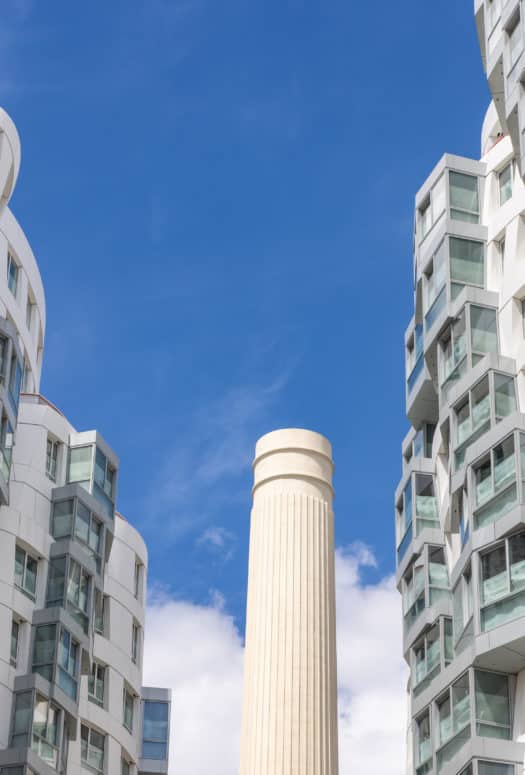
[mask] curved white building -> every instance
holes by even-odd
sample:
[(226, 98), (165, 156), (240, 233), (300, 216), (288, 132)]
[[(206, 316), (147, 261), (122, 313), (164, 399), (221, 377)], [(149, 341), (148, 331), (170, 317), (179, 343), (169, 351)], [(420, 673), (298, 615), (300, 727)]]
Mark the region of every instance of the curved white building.
[(97, 431), (77, 432), (60, 411), (38, 393), (45, 331), (45, 301), (40, 272), (28, 242), (8, 206), (20, 167), (20, 144), (15, 126), (4, 111), (0, 110), (0, 675), (0, 775), (38, 775), (96, 773), (111, 775), (167, 773), (170, 691), (142, 687), (142, 651), (146, 592), (147, 550), (138, 532), (115, 510), (119, 458)]

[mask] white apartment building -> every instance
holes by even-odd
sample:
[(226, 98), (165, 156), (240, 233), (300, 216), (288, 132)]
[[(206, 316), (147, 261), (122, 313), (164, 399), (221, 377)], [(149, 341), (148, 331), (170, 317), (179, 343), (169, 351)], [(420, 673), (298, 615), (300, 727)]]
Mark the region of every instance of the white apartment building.
[(403, 474), (395, 495), (396, 521), (397, 581), (403, 599), (404, 655), (410, 667), (407, 773), (450, 775), (523, 775), (525, 747), (525, 192), (522, 157), (525, 68), (523, 1), (475, 0), (475, 13), (483, 58), (493, 97), (482, 128), (480, 161), (445, 154), (416, 195), (414, 251), (414, 315), (406, 333), (406, 405), (411, 428), (402, 445)]
[(119, 462), (116, 454), (97, 431), (78, 432), (55, 406), (39, 394), (45, 330), (45, 298), (37, 263), (24, 233), (8, 207), (20, 167), (20, 145), (17, 130), (5, 111), (0, 109), (0, 775), (148, 775), (168, 772), (170, 690), (142, 687), (142, 667), (147, 567), (147, 549), (139, 533), (115, 510)]

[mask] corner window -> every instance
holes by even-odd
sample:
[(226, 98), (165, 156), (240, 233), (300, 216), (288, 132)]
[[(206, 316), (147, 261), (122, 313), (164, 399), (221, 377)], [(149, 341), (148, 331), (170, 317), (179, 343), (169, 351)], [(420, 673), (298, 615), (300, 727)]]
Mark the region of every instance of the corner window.
[(518, 533), (481, 555), (481, 629), (487, 631), (504, 623), (523, 615), (523, 611), (525, 607), (525, 533)]
[(58, 501), (53, 504), (52, 531), (54, 538), (59, 539), (67, 537), (74, 537), (77, 542), (81, 544), (88, 554), (95, 562), (98, 574), (102, 571), (104, 539), (104, 528), (101, 521), (78, 499), (70, 499), (62, 501)]
[(107, 668), (103, 665), (95, 661), (93, 661), (91, 673), (88, 678), (88, 700), (104, 708), (105, 698), (105, 694), (106, 674)]
[(7, 281), (9, 289), (14, 297), (16, 298), (18, 293), (19, 273), (19, 267), (12, 255), (8, 252), (7, 277)]
[(105, 735), (88, 726), (81, 724), (81, 759), (82, 763), (98, 772), (103, 773), (104, 767)]
[(452, 661), (453, 657), (452, 634), (452, 620), (448, 618), (441, 618), (427, 631), (413, 647), (412, 656), (412, 685), (415, 696), (419, 694), (428, 686), (430, 682), (440, 671)]
[[(71, 699), (76, 700), (78, 691), (78, 683), (80, 648), (78, 643), (64, 627), (58, 629), (56, 624), (51, 625), (41, 625), (36, 627), (33, 651), (33, 663), (32, 668), (34, 673), (38, 673), (50, 682), (54, 681)], [(57, 645), (57, 629), (59, 636)]]
[(478, 177), (461, 173), (452, 171), (449, 173), (450, 213), (452, 219), (474, 223), (479, 223), (479, 210)]
[(46, 449), (46, 476), (54, 482), (56, 482), (59, 442), (48, 435)]
[(87, 634), (89, 621), (88, 606), (91, 578), (80, 564), (69, 557), (52, 558), (49, 564), (49, 572), (47, 596), (47, 607), (60, 606), (65, 607), (82, 628)]
[(14, 579), (16, 587), (33, 600), (36, 600), (36, 586), (38, 561), (17, 545), (15, 553), (15, 570)]
[(512, 197), (513, 179), (513, 163), (511, 162), (505, 166), (503, 170), (498, 174), (499, 192), (499, 202), (501, 206), (507, 202)]
[(133, 731), (133, 725), (135, 696), (131, 693), (127, 687), (124, 687), (123, 696), (123, 726), (127, 729), (131, 735)]
[(168, 753), (169, 711), (169, 706), (167, 702), (144, 701), (143, 714), (143, 738), (142, 755), (144, 759), (157, 760), (166, 760)]

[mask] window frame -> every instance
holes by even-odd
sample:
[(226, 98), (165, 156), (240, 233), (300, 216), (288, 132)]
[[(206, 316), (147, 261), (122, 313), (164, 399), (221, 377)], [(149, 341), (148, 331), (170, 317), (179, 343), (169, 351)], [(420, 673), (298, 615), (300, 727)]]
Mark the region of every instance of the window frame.
[[(38, 576), (39, 562), (38, 558), (26, 550), (17, 543), (15, 546), (15, 562), (14, 585), (17, 589), (34, 602), (36, 602), (38, 587)], [(28, 561), (32, 561), (35, 565), (34, 577), (35, 581), (33, 591), (25, 586), (28, 570)], [(17, 555), (18, 551), (24, 555), (22, 580), (21, 584), (17, 583), (16, 571)]]
[[(15, 258), (10, 248), (7, 255), (7, 286), (16, 301), (18, 300), (18, 296), (20, 280), (20, 263)], [(15, 272), (11, 271), (14, 266)]]

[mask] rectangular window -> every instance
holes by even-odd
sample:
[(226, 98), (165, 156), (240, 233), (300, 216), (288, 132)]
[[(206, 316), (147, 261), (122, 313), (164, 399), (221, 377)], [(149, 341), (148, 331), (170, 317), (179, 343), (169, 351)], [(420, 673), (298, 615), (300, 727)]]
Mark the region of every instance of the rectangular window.
[(34, 708), (32, 738), (32, 749), (48, 764), (55, 769), (57, 769), (58, 759), (58, 736), (59, 710), (46, 698), (37, 694)]
[(91, 487), (92, 461), (93, 455), (93, 446), (88, 446), (71, 448), (69, 454), (68, 479), (68, 483), (78, 483), (83, 486), (86, 490), (90, 491)]
[(36, 627), (33, 648), (33, 661), (32, 668), (33, 672), (41, 675), (48, 681), (53, 681), (56, 647), (56, 624), (42, 625)]
[(508, 538), (503, 542), (481, 556), (481, 621), (482, 629), (486, 631), (518, 617), (522, 616), (525, 609), (525, 533), (519, 533)]
[(95, 589), (95, 604), (94, 627), (96, 633), (105, 636), (106, 632), (107, 604), (107, 598), (99, 589)]
[(89, 590), (91, 577), (77, 562), (70, 558), (63, 557), (51, 559), (49, 566), (49, 573), (47, 599), (47, 608), (56, 605), (65, 606), (71, 615), (82, 627), (83, 631), (87, 633), (89, 620), (88, 613)]
[(484, 248), (483, 243), (466, 239), (454, 237), (450, 237), (449, 243), (450, 255), (450, 272), (452, 284), (452, 297), (456, 298), (464, 285), (471, 285), (480, 287), (484, 287), (485, 281), (484, 254)]
[(30, 292), (28, 293), (26, 309), (26, 325), (29, 332), (31, 332), (33, 323), (34, 312), (35, 304)]
[(509, 69), (515, 65), (522, 52), (522, 40), (520, 19), (519, 15), (514, 21), (513, 26), (508, 31), (509, 65)]
[(12, 356), (11, 363), (9, 381), (9, 396), (15, 415), (18, 411), (19, 400), (23, 376), (23, 368), (16, 356)]
[(142, 580), (143, 566), (137, 559), (135, 563), (134, 584), (134, 596), (138, 601), (141, 597)]
[(474, 176), (452, 171), (450, 171), (449, 175), (451, 218), (457, 220), (473, 223), (479, 223), (479, 209), (478, 178)]
[(512, 197), (513, 177), (513, 163), (511, 162), (498, 174), (499, 190), (499, 198), (500, 206), (504, 204)]
[(472, 586), (471, 569), (467, 567), (453, 591), (453, 606), (454, 624), (453, 629), (455, 643), (459, 641), (465, 629), (472, 619), (473, 611)]
[(92, 671), (88, 678), (88, 699), (92, 702), (102, 707), (104, 706), (105, 700), (105, 688), (106, 672), (107, 668), (103, 665), (94, 661), (92, 665)]
[(432, 626), (428, 631), (414, 647), (413, 654), (413, 664), (414, 676), (413, 685), (415, 689), (424, 681), (426, 686), (432, 678), (440, 672), (441, 666), (440, 635), (440, 627), (439, 622)]
[(3, 476), (6, 483), (9, 482), (13, 443), (13, 433), (12, 428), (5, 412), (2, 416), (0, 428), (0, 465)]
[(15, 586), (21, 590), (25, 594), (33, 600), (36, 600), (36, 588), (38, 561), (18, 546), (17, 545), (15, 553)]
[(511, 739), (510, 705), (508, 677), (502, 674), (475, 670), (476, 725), (477, 735), (508, 740)]
[(416, 523), (416, 534), (419, 535), (423, 529), (430, 528), (439, 529), (439, 519), (437, 501), (435, 496), (434, 481), (434, 477), (430, 474), (423, 474), (417, 473), (414, 475), (415, 485), (415, 501)]
[(432, 224), (432, 213), (431, 209), (430, 198), (425, 203), (419, 210), (419, 215), (421, 238), (422, 240), (424, 238), (430, 229)]
[(96, 447), (94, 475), (93, 494), (104, 507), (107, 513), (112, 517), (114, 510), (114, 490), (116, 478), (116, 472), (100, 449)]
[(168, 703), (152, 701), (144, 701), (144, 708), (143, 737), (143, 746), (142, 755), (144, 759), (161, 760), (167, 760), (168, 737), (169, 709)]
[(103, 772), (104, 768), (105, 735), (104, 735), (92, 728), (82, 724), (81, 727), (81, 759), (82, 763), (98, 772)]
[(48, 436), (46, 452), (46, 476), (54, 482), (56, 482), (57, 466), (59, 443), (58, 441), (54, 440)]
[(10, 652), (10, 662), (12, 666), (16, 668), (17, 664), (19, 644), (19, 639), (20, 625), (14, 618), (12, 621), (11, 637)]
[(58, 652), (58, 678), (57, 683), (67, 695), (76, 700), (77, 696), (78, 680), (79, 658), (79, 644), (74, 640), (66, 629), (61, 629)]
[(134, 704), (135, 699), (133, 694), (124, 686), (123, 699), (123, 724), (128, 731), (132, 734), (133, 730)]
[(416, 720), (416, 757), (417, 765), (419, 766), (424, 764), (432, 758), (432, 743), (430, 723), (430, 714), (428, 709), (425, 713)]
[(469, 675), (466, 673), (454, 683), (442, 698), (438, 702), (439, 734), (439, 744), (443, 745), (470, 725)]
[(28, 738), (31, 731), (33, 704), (33, 697), (32, 692), (20, 692), (15, 695), (13, 720), (11, 740), (12, 747), (17, 748), (26, 748), (29, 744)]
[(495, 762), (483, 761), (478, 761), (478, 775), (515, 775), (515, 765)]
[(492, 450), (478, 463), (473, 468), (473, 478), (475, 491), (474, 510), (474, 527), (477, 529), (494, 522), (516, 504), (517, 500), (516, 459), (514, 443), (514, 436), (510, 436)]
[(9, 289), (15, 298), (17, 297), (19, 277), (19, 267), (11, 254), (12, 253), (8, 253), (7, 276), (7, 280)]
[(71, 536), (74, 517), (74, 506), (75, 502), (72, 498), (67, 500), (54, 502), (53, 506), (52, 529), (54, 538), (59, 539)]
[(132, 634), (131, 657), (133, 662), (137, 664), (139, 660), (140, 642), (140, 626), (135, 622), (133, 622), (132, 627)]
[(103, 527), (101, 522), (79, 501), (77, 501), (75, 524), (75, 538), (86, 547), (90, 555), (95, 561), (98, 573), (101, 573), (102, 561)]
[(440, 359), (441, 375), (440, 382), (446, 399), (450, 390), (464, 375), (467, 369), (467, 341), (466, 330), (465, 311), (463, 310), (458, 317), (445, 332), (440, 341), (440, 351), (441, 355)]

